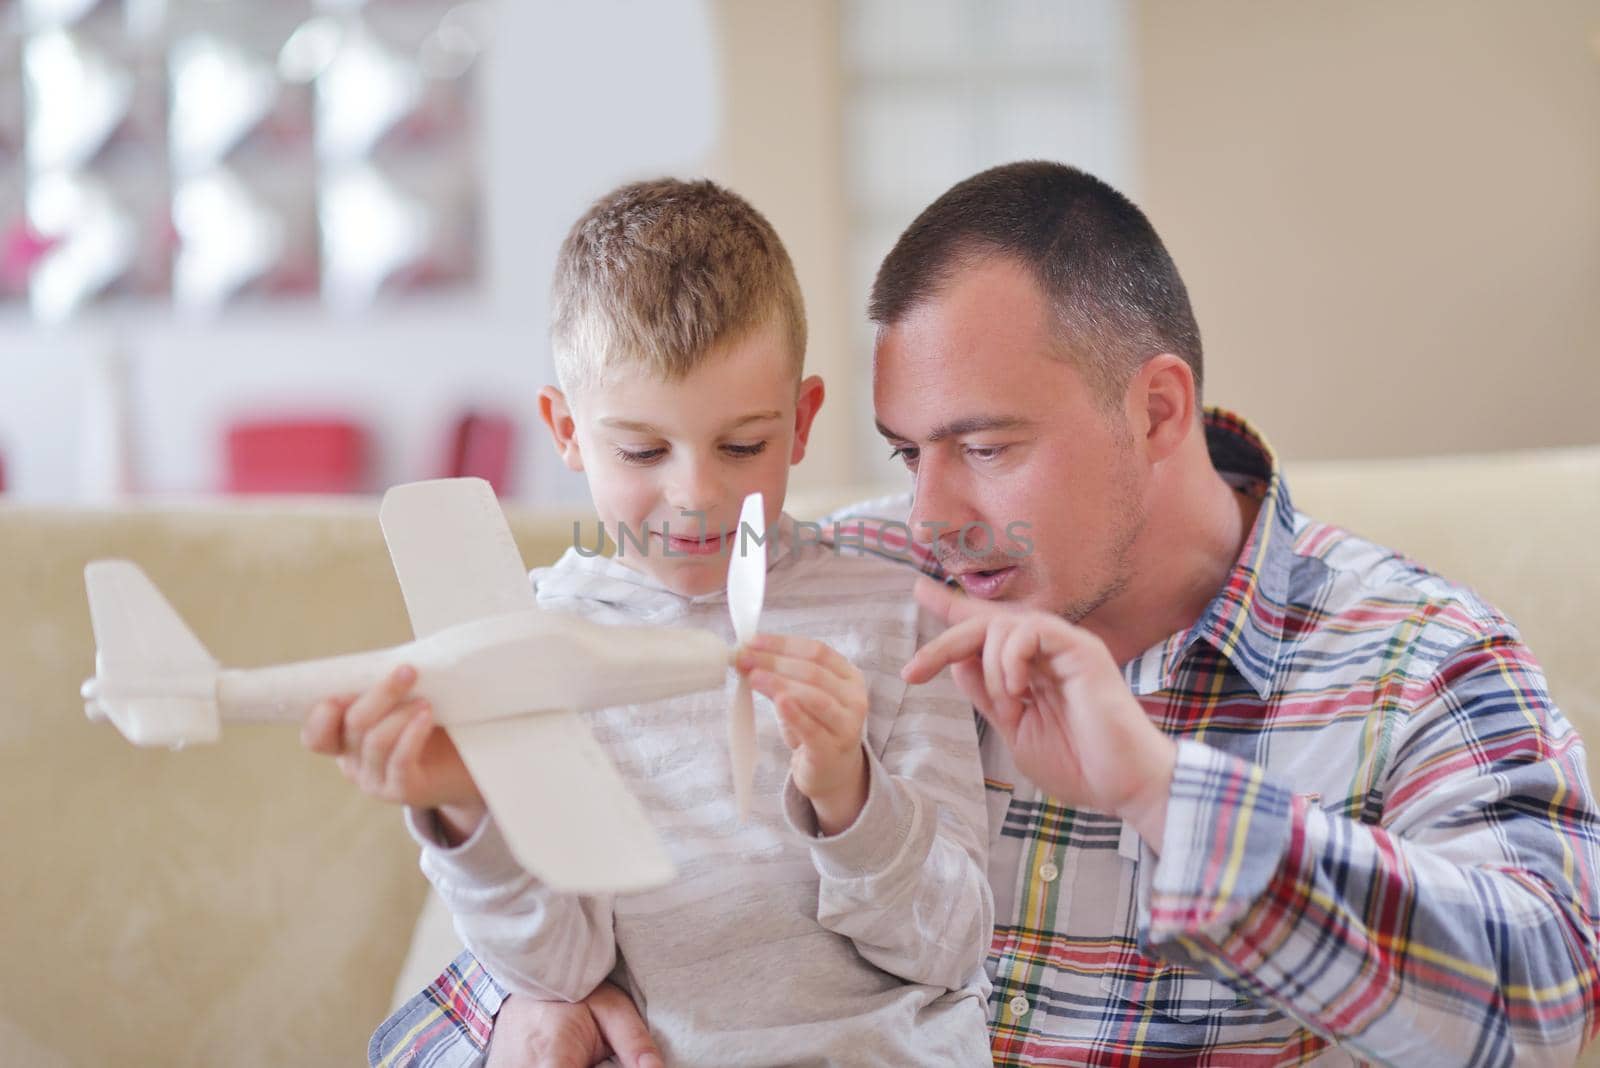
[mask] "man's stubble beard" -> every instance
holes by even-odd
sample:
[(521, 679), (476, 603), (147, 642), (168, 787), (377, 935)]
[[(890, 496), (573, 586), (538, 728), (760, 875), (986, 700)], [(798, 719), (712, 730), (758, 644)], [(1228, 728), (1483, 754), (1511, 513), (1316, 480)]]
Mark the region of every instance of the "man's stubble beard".
[(1076, 625), (1127, 591), (1132, 582), (1133, 566), (1133, 551), (1144, 531), (1148, 516), (1132, 466), (1132, 440), (1126, 442), (1126, 450), (1122, 455), (1128, 466), (1127, 476), (1119, 482), (1125, 488), (1117, 507), (1117, 533), (1109, 554), (1108, 575), (1090, 594), (1068, 605), (1059, 614), (1069, 622)]

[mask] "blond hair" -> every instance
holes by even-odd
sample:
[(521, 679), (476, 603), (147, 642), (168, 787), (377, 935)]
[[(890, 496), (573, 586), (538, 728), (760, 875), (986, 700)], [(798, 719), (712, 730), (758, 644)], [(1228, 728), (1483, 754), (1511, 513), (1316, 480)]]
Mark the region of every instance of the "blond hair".
[(688, 181), (664, 178), (625, 185), (601, 197), (572, 227), (558, 254), (552, 287), (552, 346), (558, 383), (569, 393), (603, 382), (608, 369), (639, 366), (671, 382), (688, 376), (708, 352), (773, 322), (784, 332), (798, 380), (807, 341), (803, 302), (791, 260), (771, 224), (744, 199), (708, 180)]

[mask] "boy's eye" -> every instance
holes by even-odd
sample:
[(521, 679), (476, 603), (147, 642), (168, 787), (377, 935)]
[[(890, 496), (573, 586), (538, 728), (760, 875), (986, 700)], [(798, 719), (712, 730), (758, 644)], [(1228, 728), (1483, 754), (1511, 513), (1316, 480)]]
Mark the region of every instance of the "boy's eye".
[(616, 446), (615, 453), (619, 459), (626, 463), (640, 465), (647, 465), (654, 462), (664, 455), (666, 450), (658, 447), (645, 449), (631, 450)]
[(892, 449), (889, 457), (891, 461), (901, 461), (909, 468), (914, 468), (920, 451), (914, 446), (897, 446)]
[(763, 452), (767, 446), (766, 440), (754, 443), (746, 444), (734, 444), (730, 443), (723, 446), (724, 451), (736, 457), (753, 457)]

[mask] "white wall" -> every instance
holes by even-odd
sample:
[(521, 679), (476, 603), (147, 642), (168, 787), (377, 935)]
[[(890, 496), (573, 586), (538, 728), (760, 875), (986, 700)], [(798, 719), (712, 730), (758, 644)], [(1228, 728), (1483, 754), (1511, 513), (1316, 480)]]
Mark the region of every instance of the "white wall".
[(715, 0), (713, 6), (723, 101), (716, 147), (708, 166), (711, 176), (743, 194), (770, 220), (791, 255), (805, 300), (808, 324), (807, 373), (824, 377), (826, 401), (815, 423), (805, 459), (793, 475), (796, 489), (837, 485), (854, 479), (858, 436), (865, 428), (853, 401), (863, 390), (862, 356), (851, 329), (861, 306), (845, 275), (848, 219), (844, 204), (839, 65), (838, 0)]
[(1343, 458), (1480, 451), (1600, 442), (1600, 69), (1600, 0), (1464, 3), (1453, 0), (1348, 0), (1273, 4), (1247, 0), (1142, 0), (1137, 9), (1143, 202), (1185, 276), (1205, 341), (1209, 398), (1252, 417), (1285, 458)]
[(200, 493), (220, 486), (222, 429), (231, 416), (278, 405), (354, 415), (372, 427), (377, 451), (373, 487), (440, 473), (450, 421), (462, 405), (476, 402), (515, 409), (522, 419), (515, 496), (522, 499), (582, 499), (582, 483), (554, 462), (534, 410), (534, 393), (549, 377), (545, 294), (556, 249), (567, 227), (589, 200), (618, 181), (662, 172), (689, 173), (701, 169), (718, 127), (711, 17), (703, 0), (586, 0), (582, 4), (502, 0), (495, 7), (496, 28), (482, 79), (486, 264), (483, 293), (470, 298), (422, 300), (362, 319), (343, 319), (311, 307), (242, 314), (212, 325), (183, 324), (159, 308), (117, 323), (95, 322), (45, 332), (17, 313), (0, 318), (0, 446), (13, 499), (66, 502), (80, 499), (79, 462), (85, 373), (95, 349), (120, 336), (132, 355), (135, 476), (139, 490), (162, 494)]

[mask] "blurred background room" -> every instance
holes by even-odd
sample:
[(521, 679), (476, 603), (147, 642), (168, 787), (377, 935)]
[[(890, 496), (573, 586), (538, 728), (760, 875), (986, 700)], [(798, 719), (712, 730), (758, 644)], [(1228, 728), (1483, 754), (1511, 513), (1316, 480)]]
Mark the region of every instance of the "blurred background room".
[(999, 161), (1048, 156), (1098, 173), (1146, 208), (1186, 277), (1205, 339), (1207, 399), (1249, 417), (1283, 455), (1296, 503), (1476, 587), (1514, 618), (1547, 668), (1555, 701), (1591, 741), (1600, 734), (1600, 663), (1593, 646), (1600, 466), (1600, 0), (123, 0), (0, 0), (0, 750), (0, 960), (25, 963), (0, 975), (0, 1062), (9, 1065), (352, 1065), (390, 1008), (422, 987), (456, 951), (447, 913), (428, 900), (414, 845), (391, 808), (363, 796), (281, 725), (228, 724), (222, 743), (177, 753), (130, 746), (110, 726), (86, 721), (79, 686), (98, 666), (82, 577), (88, 560), (136, 561), (222, 665), (252, 667), (400, 644), (413, 634), (377, 520), (377, 495), (392, 484), (450, 474), (481, 474), (500, 490), (524, 562), (547, 564), (569, 547), (588, 496), (546, 442), (534, 395), (549, 380), (548, 279), (561, 238), (589, 201), (618, 182), (666, 173), (717, 177), (767, 213), (794, 255), (810, 312), (810, 362), (830, 394), (789, 503), (800, 519), (907, 480), (872, 430), (866, 292), (879, 259), (911, 218), (949, 184)]
[(554, 462), (535, 419), (534, 390), (550, 379), (545, 290), (558, 241), (586, 201), (616, 182), (657, 173), (707, 174), (731, 184), (771, 217), (797, 260), (812, 319), (811, 367), (829, 380), (831, 400), (800, 486), (869, 484), (895, 477), (871, 429), (865, 293), (877, 260), (913, 215), (951, 182), (994, 162), (1040, 155), (1079, 164), (1128, 192), (1152, 215), (1192, 289), (1208, 353), (1208, 399), (1251, 415), (1289, 460), (1486, 451), (1600, 441), (1600, 0), (1255, 3), (1251, 0), (620, 0), (7, 0), (0, 40), (0, 479), (13, 501), (65, 503), (233, 492), (378, 492), (392, 483), (450, 473), (482, 473), (518, 503), (567, 505), (582, 499), (582, 485)]

